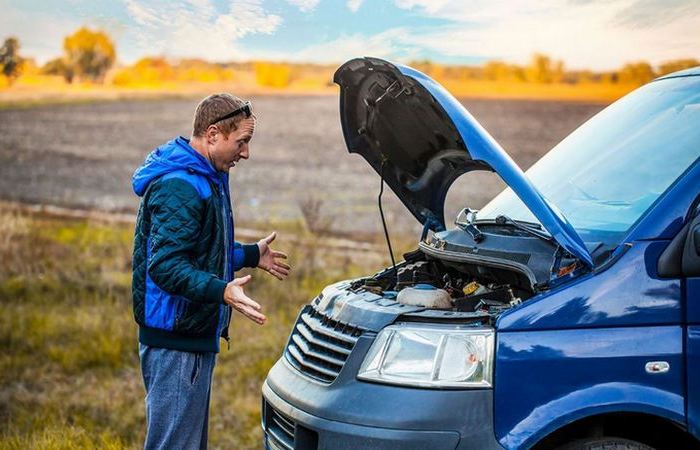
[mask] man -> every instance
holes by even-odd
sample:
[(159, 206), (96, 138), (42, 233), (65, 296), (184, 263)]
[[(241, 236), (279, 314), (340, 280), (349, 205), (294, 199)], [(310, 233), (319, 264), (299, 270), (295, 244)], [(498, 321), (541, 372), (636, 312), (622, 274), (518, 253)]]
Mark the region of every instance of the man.
[(251, 277), (233, 278), (234, 272), (243, 267), (259, 267), (281, 280), (288, 275), (290, 267), (282, 261), (287, 256), (269, 247), (277, 235), (273, 233), (255, 244), (244, 245), (235, 242), (227, 173), (236, 163), (249, 158), (249, 144), (254, 132), (255, 120), (250, 105), (229, 94), (216, 94), (205, 98), (196, 108), (191, 139), (179, 137), (155, 149), (133, 175), (133, 189), (142, 199), (135, 230), (133, 262), (133, 310), (139, 329), (139, 351), (146, 394), (147, 433), (145, 448), (189, 449), (206, 448), (210, 389), (212, 374), (221, 337), (229, 341), (228, 329), (232, 308), (261, 325), (266, 321), (259, 304), (245, 295), (244, 286)]

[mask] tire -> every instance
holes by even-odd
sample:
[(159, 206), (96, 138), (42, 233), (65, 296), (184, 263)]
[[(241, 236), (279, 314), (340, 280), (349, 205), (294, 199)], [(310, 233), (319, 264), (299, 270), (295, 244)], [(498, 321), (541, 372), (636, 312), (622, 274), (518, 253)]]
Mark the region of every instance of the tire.
[(626, 439), (611, 437), (604, 437), (600, 438), (586, 439), (575, 441), (558, 448), (557, 450), (655, 450), (652, 447), (638, 442)]

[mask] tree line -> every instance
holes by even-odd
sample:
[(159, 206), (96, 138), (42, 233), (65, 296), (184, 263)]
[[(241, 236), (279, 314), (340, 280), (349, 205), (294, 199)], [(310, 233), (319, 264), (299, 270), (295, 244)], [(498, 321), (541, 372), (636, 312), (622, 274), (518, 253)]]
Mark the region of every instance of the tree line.
[(539, 83), (564, 83), (568, 84), (589, 83), (602, 83), (640, 85), (644, 84), (660, 76), (680, 70), (693, 67), (700, 66), (700, 61), (692, 58), (672, 60), (660, 64), (656, 67), (645, 61), (634, 62), (625, 64), (617, 70), (596, 72), (589, 70), (567, 70), (563, 61), (553, 59), (546, 55), (535, 53), (527, 65), (518, 65), (496, 60), (487, 62), (480, 66), (445, 66), (428, 61), (414, 61), (409, 64), (437, 79), (464, 80), (480, 80)]
[[(603, 83), (633, 85), (641, 85), (659, 76), (679, 70), (700, 65), (699, 60), (691, 58), (668, 61), (655, 67), (644, 61), (629, 63), (614, 71), (566, 70), (563, 60), (555, 60), (544, 54), (534, 54), (528, 64), (520, 65), (499, 61), (490, 61), (478, 66), (443, 65), (428, 61), (412, 61), (411, 65), (440, 81), (458, 81), (482, 80), (503, 82), (554, 83), (576, 84), (581, 83)], [(333, 66), (324, 65), (265, 62), (215, 64), (206, 61), (189, 59), (174, 61), (161, 57), (146, 57), (129, 66), (123, 67), (111, 76), (109, 82), (117, 86), (140, 85), (154, 85), (165, 82), (185, 82), (230, 81), (238, 70), (254, 72), (257, 85), (279, 88), (287, 87), (296, 77), (332, 72)], [(38, 69), (41, 74), (61, 76), (68, 84), (77, 81), (89, 81), (95, 83), (104, 83), (109, 72), (115, 66), (117, 53), (113, 40), (103, 31), (82, 27), (64, 38), (62, 55), (49, 61)], [(11, 85), (32, 60), (21, 56), (19, 39), (8, 36), (0, 49), (0, 71)]]
[[(41, 73), (49, 75), (61, 75), (69, 84), (76, 80), (88, 80), (96, 82), (103, 82), (106, 72), (116, 63), (116, 52), (114, 44), (107, 34), (101, 31), (94, 31), (82, 26), (74, 33), (65, 37), (63, 44), (63, 55), (49, 61), (41, 67)], [(3, 45), (0, 49), (0, 65), (3, 74), (11, 83), (21, 74), (23, 66), (29, 60), (20, 55), (20, 44), (17, 38), (11, 36), (5, 40)]]

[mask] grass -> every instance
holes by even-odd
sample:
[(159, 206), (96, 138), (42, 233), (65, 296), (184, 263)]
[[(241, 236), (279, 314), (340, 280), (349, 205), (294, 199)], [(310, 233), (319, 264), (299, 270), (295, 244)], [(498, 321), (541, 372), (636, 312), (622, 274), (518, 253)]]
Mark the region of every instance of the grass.
[[(0, 345), (4, 349), (0, 354), (0, 449), (137, 448), (142, 446), (145, 431), (144, 394), (137, 352), (137, 329), (131, 315), (130, 268), (133, 226), (79, 219), (58, 219), (0, 207)], [(308, 239), (306, 244), (287, 248), (295, 270), (288, 280), (280, 282), (267, 275), (254, 271), (248, 294), (261, 303), (269, 321), (263, 328), (234, 314), (230, 352), (223, 348), (215, 371), (210, 422), (210, 444), (212, 448), (254, 449), (261, 446), (260, 416), (260, 386), (267, 372), (280, 355), (299, 308), (332, 281), (373, 271), (347, 259), (328, 258)], [(279, 239), (278, 248), (285, 248), (284, 239)]]
[(458, 81), (448, 80), (443, 83), (445, 88), (457, 97), (496, 99), (542, 100), (549, 101), (594, 102), (611, 103), (637, 88), (640, 84), (624, 83), (597, 83), (583, 82), (575, 84), (563, 83), (533, 83), (499, 80), (478, 80)]
[[(156, 100), (178, 98), (187, 98), (198, 99), (213, 92), (234, 92), (240, 96), (247, 97), (253, 95), (337, 95), (337, 87), (323, 84), (295, 84), (284, 89), (273, 88), (257, 85), (252, 82), (243, 83), (237, 82), (203, 82), (157, 83), (148, 85), (123, 87), (88, 83), (67, 84), (61, 83), (26, 83), (21, 76), (17, 83), (9, 87), (0, 88), (0, 109), (25, 109), (43, 105), (78, 104), (137, 99), (142, 100)], [(37, 76), (36, 78), (53, 78), (50, 76)]]

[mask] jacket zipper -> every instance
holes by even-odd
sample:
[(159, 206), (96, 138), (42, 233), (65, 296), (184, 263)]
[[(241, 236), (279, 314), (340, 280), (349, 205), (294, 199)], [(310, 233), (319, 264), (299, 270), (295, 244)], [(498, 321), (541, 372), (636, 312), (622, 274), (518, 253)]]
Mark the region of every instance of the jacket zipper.
[[(225, 203), (226, 198), (223, 184), (219, 185), (219, 192), (222, 203), (222, 214), (224, 229), (224, 256), (223, 275), (224, 281), (229, 282), (228, 269), (229, 236), (228, 238), (229, 233), (227, 219), (227, 207)], [(217, 330), (217, 338), (221, 336), (223, 331), (223, 324), (225, 320), (221, 313)], [(228, 321), (230, 321), (229, 305), (224, 304), (224, 310), (228, 315)], [(228, 348), (230, 349), (230, 341), (228, 336), (225, 336)]]
[[(225, 209), (224, 207), (225, 221), (225, 225), (227, 228), (230, 223), (231, 227), (226, 236), (230, 239), (226, 244), (225, 265), (225, 269), (228, 275), (227, 282), (233, 279), (233, 272), (229, 265), (228, 259), (232, 249), (230, 242), (233, 241), (233, 234), (232, 217), (230, 200), (228, 196), (228, 187), (225, 185), (224, 197)], [(226, 304), (226, 313), (227, 317), (225, 326), (226, 334), (224, 337), (227, 343), (227, 350), (230, 350), (230, 337), (228, 333), (229, 325), (231, 320), (232, 312), (232, 307)]]

